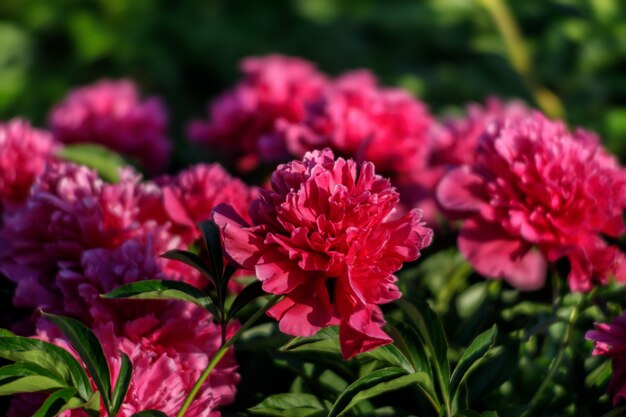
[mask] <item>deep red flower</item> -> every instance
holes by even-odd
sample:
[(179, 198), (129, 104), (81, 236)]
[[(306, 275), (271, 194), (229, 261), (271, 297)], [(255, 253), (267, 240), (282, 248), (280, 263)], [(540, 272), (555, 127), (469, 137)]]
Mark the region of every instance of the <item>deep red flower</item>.
[(474, 163), (453, 170), (446, 175), (438, 186), (437, 196), (440, 204), (456, 216), (465, 220), (460, 231), (459, 248), (476, 270), (487, 277), (507, 279), (512, 285), (525, 290), (539, 289), (544, 283), (547, 261), (552, 262), (564, 257), (569, 259), (571, 267), (569, 278), (570, 289), (577, 291), (588, 291), (596, 284), (605, 284), (611, 275), (626, 281), (626, 271), (623, 254), (603, 240), (601, 234), (617, 238), (625, 229), (621, 211), (626, 207), (626, 171), (600, 147), (596, 135), (581, 129), (570, 133), (562, 123), (548, 120), (537, 112), (531, 118), (491, 124), (481, 138)]
[(222, 229), (225, 251), (239, 265), (247, 269), (254, 269), (266, 292), (284, 294), (285, 298), (267, 312), (278, 321), (281, 330), (290, 335), (309, 336), (326, 326), (339, 324), (343, 357), (348, 358), (393, 341), (381, 328), (385, 322), (379, 306), (400, 297), (394, 274), (405, 262), (417, 259), (421, 249), (431, 243), (432, 231), (424, 226), (416, 209), (395, 220), (390, 219), (399, 202), (399, 196), (388, 180), (375, 175), (373, 163), (366, 162), (359, 166), (352, 160), (335, 159), (331, 150), (307, 152), (303, 159), (279, 166), (272, 176), (272, 190), (261, 190), (261, 197), (250, 204), (251, 226), (229, 206), (221, 205), (214, 210), (213, 219)]

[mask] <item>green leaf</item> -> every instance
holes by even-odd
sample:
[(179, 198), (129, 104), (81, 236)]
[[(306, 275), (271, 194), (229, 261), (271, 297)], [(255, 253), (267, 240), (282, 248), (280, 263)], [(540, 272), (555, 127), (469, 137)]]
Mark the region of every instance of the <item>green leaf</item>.
[(66, 385), (56, 379), (38, 375), (31, 376), (18, 377), (10, 379), (9, 378), (0, 382), (0, 396), (14, 395), (15, 394), (37, 392), (60, 388), (64, 387)]
[(454, 417), (481, 417), (481, 414), (471, 410), (463, 410), (456, 412), (454, 415)]
[(27, 362), (19, 362), (0, 368), (0, 382), (13, 379), (17, 377), (32, 376), (42, 376), (62, 382), (64, 382), (62, 378), (57, 374), (36, 364)]
[(68, 404), (74, 397), (77, 393), (76, 389), (72, 387), (67, 387), (53, 393), (46, 399), (42, 405), (32, 417), (55, 417), (63, 411), (67, 409)]
[(116, 153), (100, 145), (91, 144), (76, 144), (65, 146), (58, 151), (57, 155), (60, 159), (84, 165), (97, 171), (100, 177), (108, 182), (115, 183), (119, 181), (119, 172), (120, 168), (127, 165), (123, 158)]
[(227, 316), (226, 321), (229, 322), (231, 318), (235, 317), (236, 313), (238, 312), (249, 303), (255, 299), (265, 294), (262, 288), (262, 281), (256, 281), (251, 284), (247, 285), (237, 296), (230, 307)]
[(6, 329), (2, 328), (0, 328), (0, 337), (15, 337), (16, 335), (10, 331)]
[(166, 414), (161, 411), (155, 410), (145, 410), (134, 414), (130, 417), (168, 417)]
[(162, 257), (167, 259), (174, 260), (184, 263), (192, 267), (200, 272), (208, 278), (213, 284), (218, 289), (218, 278), (214, 276), (210, 266), (198, 255), (192, 252), (178, 249), (174, 249), (166, 252), (160, 255)]
[(48, 318), (55, 323), (68, 339), (83, 361), (101, 395), (105, 407), (110, 415), (115, 415), (112, 413), (111, 400), (111, 379), (109, 367), (102, 347), (99, 340), (91, 330), (80, 322), (74, 319), (51, 314), (44, 313), (44, 316)]
[(66, 386), (71, 386), (76, 387), (81, 398), (86, 401), (92, 397), (93, 393), (90, 382), (81, 364), (68, 352), (64, 349), (46, 342), (40, 340), (15, 336), (17, 337), (0, 337), (0, 357), (14, 361), (21, 361), (30, 363), (55, 373), (64, 381)]
[(426, 303), (418, 301), (411, 303), (405, 299), (399, 299), (397, 303), (411, 323), (412, 323), (421, 338), (424, 342), (430, 357), (433, 360), (443, 398), (446, 403), (449, 403), (449, 393), (450, 371), (449, 362), (447, 357), (448, 347), (444, 330), (441, 322), (439, 318), (430, 308)]
[(415, 330), (405, 323), (391, 318), (388, 321), (394, 325), (389, 324), (387, 329), (389, 333), (394, 339), (394, 343), (398, 348), (412, 364), (414, 371), (419, 371), (427, 373), (432, 381), (432, 369), (423, 342)]
[(322, 329), (312, 336), (304, 337), (296, 337), (292, 339), (279, 350), (284, 351), (304, 351), (323, 352), (337, 354), (341, 354), (341, 351), (338, 338), (338, 328), (335, 326), (331, 326)]
[[(209, 257), (209, 267), (212, 272), (213, 276), (216, 280), (220, 281), (222, 277), (224, 268), (223, 265), (223, 257), (219, 227), (212, 221), (207, 220), (199, 223), (198, 225), (203, 234), (203, 241)], [(225, 291), (227, 283), (220, 282), (220, 286), (216, 287), (223, 290), (222, 293)]]
[(479, 364), (481, 360), (494, 344), (497, 332), (496, 326), (494, 325), (488, 330), (482, 333), (476, 337), (462, 355), (452, 375), (450, 388), (451, 394), (454, 397), (458, 387), (462, 381), (466, 379), (474, 366)]
[(207, 293), (191, 285), (181, 281), (165, 280), (145, 280), (121, 286), (106, 294), (102, 295), (103, 298), (120, 299), (119, 298), (164, 300), (166, 299), (188, 301), (207, 309), (215, 317), (219, 317), (218, 311), (215, 305)]
[(402, 368), (392, 367), (377, 370), (368, 374), (351, 384), (337, 399), (329, 412), (328, 417), (336, 417), (341, 415), (348, 411), (361, 401), (417, 383), (421, 384), (425, 382), (427, 378), (426, 374), (421, 372), (417, 373), (409, 374)]
[(122, 358), (121, 366), (113, 392), (111, 400), (112, 402), (112, 415), (116, 416), (122, 404), (128, 390), (131, 381), (132, 373), (132, 363), (129, 357), (123, 352), (121, 352)]
[(326, 415), (326, 410), (318, 398), (313, 395), (304, 393), (286, 393), (273, 395), (268, 397), (260, 403), (249, 409), (251, 413), (268, 416), (287, 417), (309, 417)]

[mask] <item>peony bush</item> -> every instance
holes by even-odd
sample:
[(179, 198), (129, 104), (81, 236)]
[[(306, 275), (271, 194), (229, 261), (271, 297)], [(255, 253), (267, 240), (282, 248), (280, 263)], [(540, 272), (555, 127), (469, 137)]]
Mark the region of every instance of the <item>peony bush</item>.
[(294, 416), (618, 416), (626, 413), (626, 319), (626, 264), (624, 253), (626, 169), (604, 149), (597, 134), (550, 118), (523, 102), (492, 97), (466, 105), (462, 114), (438, 116), (405, 90), (383, 86), (367, 69), (331, 76), (301, 58), (273, 55), (244, 59), (241, 81), (209, 104), (207, 118), (187, 122), (188, 148), (214, 157), (199, 163), (172, 160), (166, 107), (158, 97), (144, 98), (131, 80), (102, 80), (75, 90), (51, 109), (47, 130), (18, 118), (0, 123), (0, 271), (13, 301), (0, 332), (0, 395), (11, 396), (8, 416), (209, 417), (237, 415)]

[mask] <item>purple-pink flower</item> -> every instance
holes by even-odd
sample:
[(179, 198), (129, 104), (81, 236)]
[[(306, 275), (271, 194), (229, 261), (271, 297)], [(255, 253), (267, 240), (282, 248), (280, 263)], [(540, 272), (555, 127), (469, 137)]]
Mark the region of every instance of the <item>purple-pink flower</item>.
[(520, 120), (509, 120), (491, 124), (481, 138), (474, 163), (457, 168), (448, 173), (439, 184), (437, 195), (440, 204), (453, 215), (464, 220), (458, 240), (459, 249), (479, 273), (491, 278), (504, 278), (514, 286), (524, 290), (533, 290), (543, 286), (546, 272), (546, 261), (552, 262), (565, 257), (570, 261), (569, 285), (573, 291), (589, 291), (593, 286), (605, 284), (613, 276), (621, 281), (626, 280), (626, 270), (623, 253), (603, 240), (602, 235), (617, 237), (625, 231), (622, 212), (626, 205), (626, 172), (615, 159), (601, 148), (595, 135), (584, 130), (568, 131), (563, 123), (549, 120), (536, 112), (532, 117)]
[(626, 398), (626, 316), (623, 312), (622, 315), (613, 319), (610, 323), (595, 323), (595, 330), (591, 330), (586, 333), (585, 338), (594, 341), (594, 346), (593, 355), (599, 355), (611, 357), (612, 373), (612, 377), (607, 390), (613, 395), (613, 402), (616, 406), (621, 398)]
[(431, 243), (432, 231), (423, 225), (419, 211), (414, 210), (399, 218), (391, 219), (399, 202), (399, 196), (388, 180), (376, 175), (373, 163), (367, 162), (361, 164), (341, 158), (336, 159), (329, 149), (306, 153), (303, 159), (279, 166), (272, 176), (272, 190), (261, 190), (261, 197), (250, 204), (251, 225), (238, 215), (232, 207), (220, 204), (214, 211), (213, 219), (222, 229), (225, 250), (229, 257), (243, 268), (254, 269), (266, 292), (286, 295), (282, 300), (268, 311), (269, 315), (278, 320), (281, 331), (291, 335), (308, 336), (327, 326), (339, 324), (339, 334), (343, 357), (348, 358), (393, 341), (380, 327), (385, 323), (380, 305), (401, 297), (394, 274), (405, 262), (417, 259), (421, 249)]
[[(326, 83), (326, 78), (315, 69), (314, 65), (304, 60), (280, 55), (270, 55), (263, 57), (249, 57), (242, 62), (241, 67), (244, 77), (241, 82), (214, 102), (209, 109), (209, 121), (195, 120), (188, 125), (188, 135), (195, 142), (207, 145), (235, 163), (236, 168), (243, 173), (252, 170), (260, 163), (259, 153), (261, 136), (272, 132), (276, 121), (281, 120), (288, 122), (302, 120), (305, 103), (318, 95), (321, 89)], [(283, 149), (277, 149), (281, 153), (278, 160), (285, 157)]]
[(4, 210), (14, 211), (24, 203), (36, 178), (44, 171), (46, 164), (54, 159), (54, 152), (58, 147), (51, 134), (45, 131), (33, 128), (28, 121), (20, 119), (13, 119), (5, 123), (0, 123), (0, 215)]
[(168, 122), (167, 114), (160, 100), (155, 97), (150, 97), (142, 101), (136, 85), (131, 80), (104, 80), (73, 90), (64, 100), (53, 108), (49, 117), (49, 125), (56, 139), (66, 144), (77, 143), (97, 143), (135, 159), (151, 174), (158, 172), (167, 166), (171, 149), (171, 145), (166, 133)]

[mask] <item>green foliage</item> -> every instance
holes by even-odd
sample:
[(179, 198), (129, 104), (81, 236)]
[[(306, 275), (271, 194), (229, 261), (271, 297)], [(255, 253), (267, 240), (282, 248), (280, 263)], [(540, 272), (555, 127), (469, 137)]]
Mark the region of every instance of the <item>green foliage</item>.
[(79, 164), (84, 165), (95, 170), (101, 178), (108, 182), (115, 183), (119, 181), (119, 172), (121, 168), (127, 165), (126, 161), (119, 155), (104, 147), (96, 144), (89, 144), (77, 144), (65, 146), (58, 151), (57, 156), (61, 159)]

